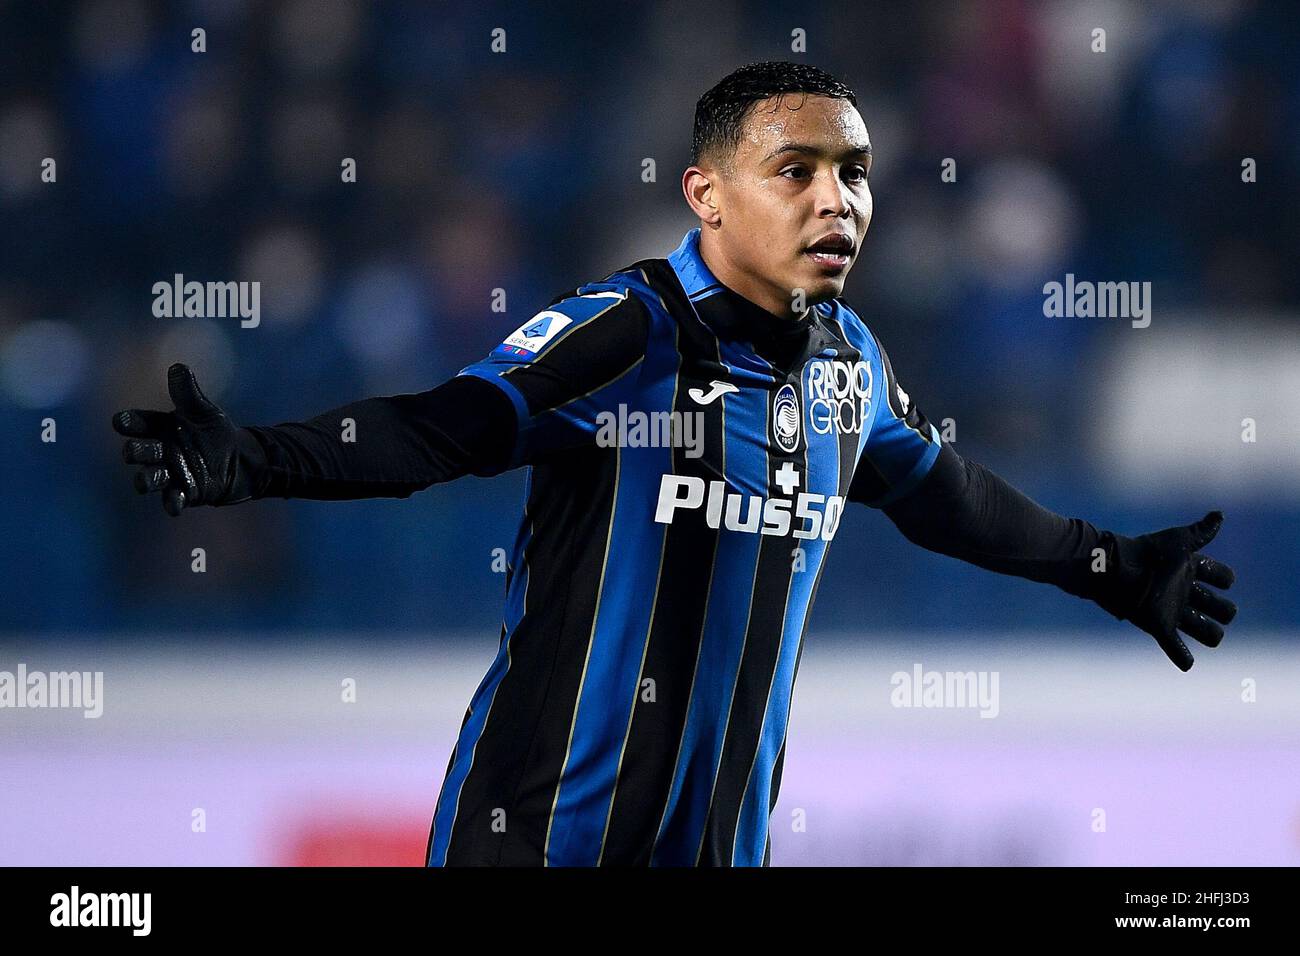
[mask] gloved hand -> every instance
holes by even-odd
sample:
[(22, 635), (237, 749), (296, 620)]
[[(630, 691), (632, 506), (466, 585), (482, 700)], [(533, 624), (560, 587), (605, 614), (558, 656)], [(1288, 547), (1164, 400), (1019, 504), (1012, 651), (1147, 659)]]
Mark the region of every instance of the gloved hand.
[(1120, 582), (1097, 602), (1117, 617), (1129, 621), (1153, 636), (1170, 659), (1184, 672), (1195, 662), (1176, 629), (1211, 648), (1219, 645), (1224, 635), (1223, 625), (1229, 624), (1238, 612), (1235, 604), (1205, 585), (1228, 589), (1236, 578), (1229, 566), (1198, 552), (1215, 538), (1223, 521), (1223, 514), (1215, 510), (1193, 525), (1172, 528), (1132, 538), (1107, 533), (1114, 541), (1112, 559), (1113, 582)]
[(175, 408), (172, 412), (132, 409), (117, 412), (111, 421), (115, 432), (128, 437), (122, 450), (126, 463), (143, 465), (134, 478), (138, 493), (162, 492), (163, 507), (171, 516), (179, 516), (184, 508), (199, 505), (230, 505), (255, 498), (259, 470), (265, 466), (265, 452), (250, 431), (237, 427), (222, 410), (203, 395), (191, 369), (178, 362), (168, 369), (168, 391)]

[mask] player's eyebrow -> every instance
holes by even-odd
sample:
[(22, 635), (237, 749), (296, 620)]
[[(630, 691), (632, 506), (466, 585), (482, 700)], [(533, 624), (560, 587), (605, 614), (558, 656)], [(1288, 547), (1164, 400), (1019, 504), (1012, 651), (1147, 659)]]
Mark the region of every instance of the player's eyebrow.
[[(824, 156), (826, 151), (814, 145), (787, 142), (780, 145), (761, 161), (765, 163), (777, 157), (787, 153), (794, 153), (816, 157)], [(843, 156), (872, 156), (872, 148), (870, 143), (852, 144), (843, 152)]]

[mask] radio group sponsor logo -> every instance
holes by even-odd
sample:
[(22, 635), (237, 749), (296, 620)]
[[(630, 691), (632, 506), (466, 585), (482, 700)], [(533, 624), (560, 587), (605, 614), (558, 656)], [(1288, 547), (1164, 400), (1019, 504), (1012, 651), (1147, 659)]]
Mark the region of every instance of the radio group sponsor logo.
[(865, 361), (848, 362), (839, 360), (822, 359), (809, 362), (806, 388), (810, 425), (814, 434), (825, 435), (833, 431), (843, 434), (859, 434), (869, 421), (873, 381), (870, 364)]
[(836, 532), (845, 503), (845, 497), (804, 492), (792, 494), (802, 479), (794, 465), (786, 461), (776, 473), (776, 481), (784, 495), (765, 498), (760, 495), (744, 495), (728, 489), (724, 480), (706, 481), (699, 477), (664, 474), (661, 480), (655, 516), (656, 523), (672, 524), (678, 512), (704, 510), (705, 523), (709, 528), (781, 536), (792, 535), (797, 539), (816, 539), (831, 540)]
[(799, 439), (799, 426), (801, 415), (798, 400), (798, 393), (792, 385), (786, 384), (779, 389), (774, 398), (772, 419), (774, 436), (779, 448), (790, 453), (797, 448)]

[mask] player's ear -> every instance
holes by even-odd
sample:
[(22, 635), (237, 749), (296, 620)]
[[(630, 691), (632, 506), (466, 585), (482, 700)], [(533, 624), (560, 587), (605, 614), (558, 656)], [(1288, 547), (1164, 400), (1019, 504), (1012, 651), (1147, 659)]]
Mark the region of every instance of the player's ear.
[(692, 165), (683, 173), (682, 186), (684, 195), (688, 204), (699, 219), (712, 227), (720, 223), (720, 214), (717, 203), (717, 192), (714, 185), (717, 178), (716, 172), (711, 168)]

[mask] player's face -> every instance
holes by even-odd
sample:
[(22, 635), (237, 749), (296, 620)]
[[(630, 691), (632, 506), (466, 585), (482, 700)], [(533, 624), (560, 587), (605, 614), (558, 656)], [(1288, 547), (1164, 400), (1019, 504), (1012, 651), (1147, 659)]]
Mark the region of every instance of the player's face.
[(766, 307), (780, 299), (788, 312), (797, 289), (802, 289), (809, 305), (841, 295), (846, 278), (859, 252), (872, 215), (872, 200), (867, 180), (871, 162), (869, 134), (857, 109), (844, 99), (788, 93), (757, 104), (747, 119), (731, 172), (718, 182), (718, 248), (731, 266), (765, 289)]

